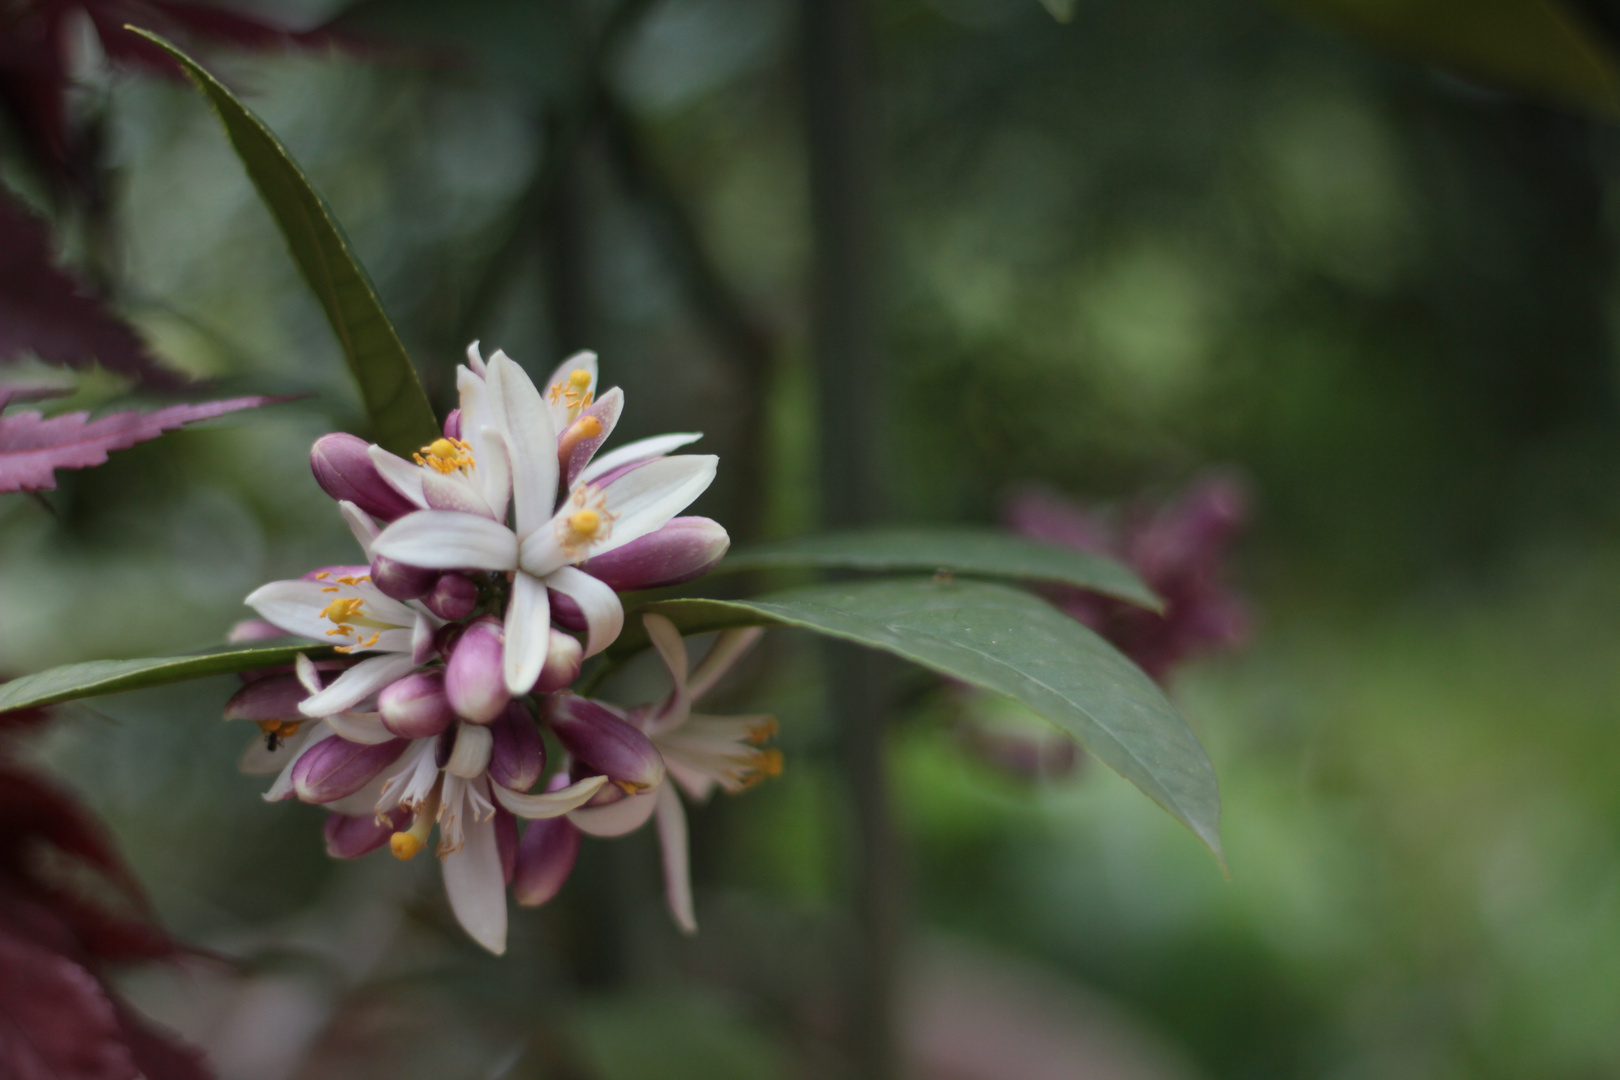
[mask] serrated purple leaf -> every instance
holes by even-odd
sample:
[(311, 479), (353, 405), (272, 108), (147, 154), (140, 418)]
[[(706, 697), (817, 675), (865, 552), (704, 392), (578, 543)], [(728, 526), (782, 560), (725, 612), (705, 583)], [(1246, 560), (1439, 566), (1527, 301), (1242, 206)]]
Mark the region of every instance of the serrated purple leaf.
[(83, 280), (53, 263), (48, 227), (13, 198), (0, 191), (0, 362), (17, 360), (31, 354), (44, 362), (84, 370), (99, 362), (106, 369), (154, 387), (171, 387), (183, 384), (183, 378), (160, 366), (131, 327), (105, 307)]
[(79, 469), (103, 464), (111, 451), (125, 449), (187, 424), (288, 399), (282, 397), (250, 396), (211, 402), (175, 405), (146, 413), (127, 411), (114, 413), (91, 420), (87, 412), (75, 412), (47, 419), (35, 412), (0, 417), (0, 493), (54, 489), (56, 469)]

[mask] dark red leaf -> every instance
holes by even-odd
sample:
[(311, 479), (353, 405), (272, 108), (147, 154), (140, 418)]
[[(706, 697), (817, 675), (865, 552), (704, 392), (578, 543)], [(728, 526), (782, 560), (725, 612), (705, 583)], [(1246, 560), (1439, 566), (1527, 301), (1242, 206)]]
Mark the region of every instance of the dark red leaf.
[(15, 360), (31, 354), (46, 362), (84, 370), (99, 362), (103, 367), (151, 386), (177, 386), (184, 380), (159, 366), (135, 332), (101, 303), (83, 281), (53, 263), (48, 228), (16, 200), (0, 192), (0, 362)]
[(55, 488), (54, 470), (86, 468), (104, 463), (110, 451), (124, 449), (190, 423), (289, 399), (252, 396), (211, 402), (175, 405), (145, 413), (130, 411), (112, 413), (91, 421), (87, 412), (74, 412), (47, 419), (35, 412), (0, 417), (0, 494)]
[(0, 1075), (12, 1080), (133, 1080), (139, 1074), (116, 1009), (99, 980), (87, 969), (43, 945), (0, 928)]

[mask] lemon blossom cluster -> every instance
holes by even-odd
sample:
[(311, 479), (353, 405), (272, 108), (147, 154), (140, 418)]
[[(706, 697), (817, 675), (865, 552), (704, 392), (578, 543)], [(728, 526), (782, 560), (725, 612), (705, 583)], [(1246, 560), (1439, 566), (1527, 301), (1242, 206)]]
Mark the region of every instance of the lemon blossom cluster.
[[(330, 659), (301, 655), (292, 670), (252, 672), (224, 709), (226, 718), (254, 721), (261, 731), (242, 758), (243, 771), (276, 775), (265, 797), (322, 804), (331, 811), (325, 831), (329, 854), (351, 859), (385, 847), (404, 860), (435, 843), (451, 908), (471, 937), (496, 954), (505, 950), (508, 885), (521, 903), (540, 904), (555, 894), (570, 872), (581, 835), (620, 835), (657, 818), (674, 916), (683, 929), (695, 930), (686, 866), (684, 813), (668, 777), (692, 798), (743, 787), (780, 769), (780, 756), (757, 745), (775, 729), (765, 717), (727, 721), (691, 715), (690, 707), (752, 638), (725, 634), (689, 681), (684, 643), (668, 620), (648, 615), (646, 625), (676, 685), (665, 702), (628, 711), (570, 693), (584, 663), (616, 640), (625, 620), (618, 593), (693, 580), (717, 563), (730, 543), (723, 528), (709, 519), (677, 516), (711, 484), (718, 459), (674, 452), (701, 436), (686, 432), (641, 440), (600, 455), (624, 407), (620, 388), (599, 392), (596, 356), (583, 352), (562, 364), (541, 389), (503, 352), (484, 359), (475, 342), (458, 372), (459, 407), (446, 418), (442, 435), (406, 459), (341, 432), (317, 440), (310, 459), (317, 483), (335, 499), (366, 561), (265, 585), (246, 598), (260, 619), (239, 626), (235, 638), (291, 634), (334, 645)], [(549, 729), (565, 752), (548, 763), (543, 729)]]

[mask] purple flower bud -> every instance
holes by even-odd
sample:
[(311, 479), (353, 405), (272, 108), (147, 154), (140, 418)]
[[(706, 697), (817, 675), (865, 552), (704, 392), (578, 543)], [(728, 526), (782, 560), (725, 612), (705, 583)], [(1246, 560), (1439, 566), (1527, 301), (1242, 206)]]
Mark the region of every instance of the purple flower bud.
[(511, 698), (503, 674), (503, 632), (501, 622), (487, 616), (470, 624), (456, 641), (446, 669), (445, 690), (457, 715), (473, 723), (488, 724), (499, 716)]
[(297, 706), (311, 695), (294, 674), (268, 676), (247, 684), (227, 701), (224, 710), (224, 720), (242, 719), (255, 721), (288, 719), (304, 719)]
[(311, 746), (298, 760), (292, 772), (293, 787), (299, 800), (310, 803), (327, 803), (354, 793), (366, 785), (379, 773), (398, 758), (408, 744), (407, 740), (396, 739), (380, 744), (368, 745), (353, 743), (339, 737), (331, 737)]
[(547, 699), (549, 725), (564, 746), (581, 761), (599, 773), (606, 775), (623, 790), (632, 793), (656, 787), (664, 778), (664, 761), (650, 739), (638, 729), (594, 701), (564, 692)]
[(384, 727), (394, 734), (406, 738), (432, 737), (445, 730), (456, 717), (444, 689), (444, 676), (441, 671), (413, 673), (385, 687), (378, 696), (378, 706)]
[(422, 599), (427, 608), (440, 618), (453, 622), (463, 620), (470, 616), (477, 606), (478, 590), (475, 584), (462, 573), (446, 573), (440, 575), (432, 588)]
[(329, 815), (324, 827), (327, 854), (335, 858), (350, 859), (361, 857), (387, 844), (392, 834), (409, 824), (411, 812), (403, 807), (396, 807), (381, 818), (372, 814), (358, 816), (334, 813)]
[(520, 905), (538, 906), (552, 899), (560, 890), (572, 871), (580, 847), (581, 833), (565, 816), (530, 821), (516, 853), (516, 868), (512, 883), (514, 895)]
[(251, 619), (235, 623), (227, 634), (227, 641), (234, 644), (287, 636), (286, 631), (266, 621), (259, 619)]
[(700, 577), (719, 562), (729, 548), (729, 536), (720, 524), (707, 517), (676, 517), (657, 530), (587, 561), (580, 567), (617, 591), (638, 590), (682, 583)]
[(494, 821), (498, 855), (502, 866), (504, 883), (510, 885), (514, 878), (518, 845), (519, 841), (516, 818), (511, 812), (502, 807), (496, 806)]
[(587, 631), (588, 623), (581, 609), (573, 598), (557, 590), (548, 590), (551, 623), (570, 630), (582, 632)]
[(446, 417), (443, 424), (443, 435), (450, 439), (460, 439), (462, 433), (461, 410), (458, 408), (451, 411)]
[(390, 521), (418, 509), (383, 479), (369, 457), (367, 443), (358, 437), (345, 433), (331, 433), (317, 440), (311, 449), (311, 467), (317, 482), (327, 494), (335, 499), (353, 502), (362, 510), (379, 519)]
[(550, 632), (547, 656), (535, 688), (537, 692), (548, 693), (564, 689), (569, 686), (578, 678), (583, 659), (583, 647), (577, 639), (553, 628)]
[(411, 566), (382, 556), (376, 556), (369, 570), (372, 582), (384, 595), (403, 602), (421, 598), (433, 588), (440, 575), (440, 571)]
[(520, 792), (528, 792), (544, 772), (546, 758), (543, 740), (534, 718), (524, 706), (517, 702), (510, 702), (491, 726), (493, 746), (488, 768), (490, 779), (508, 789)]

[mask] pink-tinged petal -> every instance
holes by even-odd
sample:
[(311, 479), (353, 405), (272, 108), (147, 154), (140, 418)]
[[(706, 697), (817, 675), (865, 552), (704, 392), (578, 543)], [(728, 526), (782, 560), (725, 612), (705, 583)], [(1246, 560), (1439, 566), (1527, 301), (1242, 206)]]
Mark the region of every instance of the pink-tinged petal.
[(436, 736), (447, 728), (456, 716), (444, 691), (444, 677), (441, 671), (413, 673), (391, 684), (379, 693), (378, 706), (383, 725), (397, 736), (414, 739)]
[(338, 735), (348, 741), (366, 745), (376, 745), (389, 742), (398, 737), (386, 727), (376, 713), (343, 712), (326, 717), (326, 721)]
[(593, 776), (581, 780), (558, 790), (537, 794), (527, 794), (513, 791), (498, 784), (492, 786), (493, 796), (499, 804), (518, 816), (530, 819), (552, 818), (567, 814), (575, 814), (609, 782), (607, 776)]
[(290, 752), (287, 762), (270, 787), (262, 796), (266, 802), (284, 801), (295, 796), (293, 774), (303, 756), (315, 749), (325, 741), (335, 737), (331, 729), (322, 721), (308, 726), (308, 733), (300, 732), (300, 739), (296, 745), (290, 740), (287, 746)]
[(660, 841), (668, 907), (678, 927), (689, 936), (697, 931), (690, 878), (686, 816), (678, 795), (671, 785), (663, 785), (656, 794), (657, 829)]
[(550, 614), (547, 590), (544, 584), (526, 574), (520, 573), (515, 576), (505, 618), (505, 646), (503, 674), (508, 691), (515, 696), (528, 693), (538, 681), (549, 651), (550, 639)]
[(521, 703), (511, 702), (489, 729), (493, 739), (492, 751), (488, 764), (489, 775), (494, 784), (518, 792), (528, 792), (544, 772), (546, 759), (544, 743), (535, 719)]
[(330, 685), (301, 704), (300, 710), (305, 716), (322, 717), (349, 709), (389, 684), (411, 672), (416, 666), (409, 655), (390, 653), (367, 658), (343, 673)]
[(241, 621), (233, 625), (227, 635), (227, 642), (235, 644), (276, 638), (286, 636), (286, 631), (266, 621), (259, 619), (251, 619)]
[(656, 748), (645, 734), (598, 703), (576, 695), (564, 693), (546, 698), (547, 720), (552, 731), (573, 756), (594, 772), (605, 774), (629, 794), (657, 787), (664, 778), (664, 763)]
[(507, 570), (516, 568), (518, 544), (515, 535), (503, 525), (480, 516), (448, 511), (425, 510), (404, 517), (385, 528), (372, 547), (376, 553), (411, 565), (442, 570), (464, 569)]
[(707, 517), (675, 517), (657, 530), (587, 560), (580, 568), (619, 592), (654, 588), (687, 582), (703, 575), (721, 560), (729, 548), (729, 536), (722, 526)]
[(386, 845), (394, 832), (407, 827), (411, 817), (409, 810), (397, 808), (380, 817), (372, 813), (357, 815), (334, 813), (329, 815), (323, 830), (328, 856), (343, 859), (355, 859), (370, 853)]
[(574, 483), (593, 483), (624, 468), (665, 456), (682, 447), (700, 440), (703, 433), (673, 433), (635, 441), (594, 459), (580, 474)]
[(507, 448), (511, 470), (516, 530), (519, 537), (548, 526), (556, 501), (558, 470), (555, 426), (541, 394), (520, 367), (498, 352), (489, 363), (489, 384), (501, 434)]
[(459, 849), (444, 856), (441, 861), (447, 895), (453, 911), (463, 927), (476, 942), (495, 955), (503, 954), (506, 946), (507, 920), (505, 897), (505, 879), (493, 817), (483, 820), (468, 820), (464, 826), (465, 841)]
[(446, 438), (455, 439), (462, 439), (462, 425), (461, 420), (462, 410), (458, 408), (450, 411), (446, 416), (442, 426), (442, 433)]
[(400, 496), (411, 505), (411, 509), (427, 509), (428, 504), (423, 487), (424, 469), (376, 445), (370, 445), (368, 449), (368, 455), (379, 475)]
[(764, 634), (764, 627), (748, 627), (723, 631), (717, 638), (707, 654), (692, 672), (688, 682), (688, 692), (692, 702), (699, 701), (737, 662)]
[(340, 513), (368, 562), (372, 559), (372, 546), (380, 530), (372, 518), (356, 505), (348, 501), (339, 501)]
[(46, 419), (40, 413), (26, 412), (0, 416), (0, 493), (55, 489), (55, 470), (81, 469), (104, 464), (110, 452), (125, 449), (191, 423), (211, 419), (235, 411), (276, 403), (288, 399), (257, 396), (202, 403), (171, 406), (146, 413), (131, 411), (116, 412), (90, 420), (87, 412), (68, 413)]
[(408, 744), (407, 740), (393, 739), (381, 744), (367, 745), (352, 743), (342, 738), (330, 738), (322, 741), (301, 755), (292, 772), (293, 787), (299, 800), (310, 803), (328, 803), (359, 791), (398, 758)]
[(584, 656), (583, 648), (576, 638), (554, 628), (549, 631), (549, 641), (546, 659), (539, 678), (535, 685), (536, 692), (549, 693), (566, 689), (578, 678)]
[[(572, 388), (570, 378), (575, 370), (585, 370), (590, 377), (583, 389), (585, 393), (594, 393), (598, 383), (598, 357), (594, 352), (587, 350), (576, 353), (562, 362), (538, 388), (545, 400), (555, 430), (560, 433), (568, 423), (569, 404), (561, 391)], [(554, 387), (558, 390), (554, 400)]]
[(432, 589), (440, 575), (441, 571), (411, 565), (380, 555), (374, 558), (370, 567), (370, 575), (372, 582), (383, 595), (402, 602), (420, 599)]
[(318, 485), (335, 500), (351, 502), (367, 514), (386, 521), (391, 521), (418, 508), (384, 479), (370, 457), (368, 444), (357, 436), (339, 432), (323, 436), (314, 443), (311, 452), (311, 468)]
[(290, 719), (297, 720), (303, 718), (297, 706), (310, 694), (295, 675), (277, 675), (257, 680), (245, 686), (229, 699), (224, 708), (224, 720), (243, 719), (253, 721)]
[(579, 608), (586, 622), (588, 637), (583, 651), (586, 658), (601, 652), (614, 642), (622, 629), (624, 614), (622, 605), (616, 593), (601, 581), (571, 566), (564, 566), (547, 575), (544, 580), (548, 587), (570, 597)]
[(585, 834), (600, 838), (610, 838), (626, 834), (640, 828), (652, 817), (658, 801), (658, 792), (653, 791), (623, 798), (616, 802), (600, 806), (585, 807), (569, 813), (569, 820)]
[(410, 655), (415, 663), (420, 664), (426, 663), (436, 651), (437, 628), (434, 621), (418, 612), (412, 628)]
[(437, 616), (451, 622), (460, 621), (470, 616), (477, 607), (478, 589), (472, 580), (462, 574), (452, 572), (440, 575), (429, 592), (422, 599), (424, 605)]
[(685, 720), (690, 711), (690, 700), (687, 687), (688, 657), (683, 639), (673, 623), (663, 616), (649, 613), (643, 616), (644, 625), (671, 678), (672, 689), (670, 694), (654, 713), (649, 730), (676, 726)]
[(499, 716), (513, 696), (508, 689), (503, 669), (504, 631), (501, 622), (486, 616), (472, 623), (457, 640), (446, 668), (445, 691), (452, 707), (460, 717), (476, 724), (488, 724)]
[[(562, 460), (567, 464), (564, 471), (564, 486), (571, 487), (615, 428), (623, 408), (624, 395), (620, 388), (614, 387), (593, 404), (582, 411), (575, 424), (581, 420), (594, 419), (598, 427), (598, 433), (576, 439)], [(560, 445), (566, 443), (569, 437), (566, 430), (560, 437)]]
[(604, 554), (656, 530), (671, 520), (707, 489), (714, 479), (719, 459), (713, 455), (684, 455), (651, 461), (604, 485), (603, 492), (608, 510), (616, 516), (610, 536), (600, 545), (593, 545), (592, 555)]
[(511, 884), (515, 875), (517, 848), (519, 840), (516, 817), (503, 807), (497, 806), (494, 815), (494, 821), (497, 845), (503, 873), (503, 882), (507, 885)]
[[(332, 812), (350, 815), (371, 814), (377, 813), (384, 802), (383, 795), (389, 780), (396, 770), (391, 766), (384, 769), (368, 783), (355, 792), (323, 804), (324, 808)], [(408, 745), (402, 757), (410, 753)]]
[(512, 883), (514, 895), (518, 903), (525, 906), (540, 906), (555, 897), (570, 875), (575, 864), (581, 841), (581, 833), (565, 816), (535, 821), (529, 824), (518, 847), (514, 877)]

